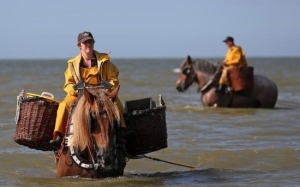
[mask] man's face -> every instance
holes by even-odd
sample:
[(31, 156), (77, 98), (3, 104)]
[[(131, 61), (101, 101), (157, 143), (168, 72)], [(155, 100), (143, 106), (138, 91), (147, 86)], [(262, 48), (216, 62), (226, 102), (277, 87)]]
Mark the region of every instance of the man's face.
[(91, 38), (90, 40), (87, 40), (79, 44), (79, 46), (82, 52), (89, 53), (93, 51), (94, 49), (94, 42)]
[(233, 42), (231, 41), (227, 41), (226, 44), (226, 46), (230, 48), (231, 47), (233, 46)]

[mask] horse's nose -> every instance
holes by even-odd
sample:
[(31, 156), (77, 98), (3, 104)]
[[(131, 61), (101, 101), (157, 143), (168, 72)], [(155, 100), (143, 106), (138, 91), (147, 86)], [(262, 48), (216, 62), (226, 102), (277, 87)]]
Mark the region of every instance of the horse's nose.
[(112, 152), (104, 152), (101, 156), (100, 154), (96, 156), (98, 157), (97, 158), (99, 162), (102, 166), (104, 168), (108, 169), (112, 169), (114, 166), (114, 157)]

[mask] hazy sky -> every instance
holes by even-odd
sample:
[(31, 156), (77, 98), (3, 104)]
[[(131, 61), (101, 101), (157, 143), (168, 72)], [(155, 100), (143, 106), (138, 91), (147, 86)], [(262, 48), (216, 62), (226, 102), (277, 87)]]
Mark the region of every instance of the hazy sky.
[(78, 33), (86, 30), (92, 32), (96, 41), (95, 47), (97, 51), (110, 52), (113, 58), (128, 57), (184, 57), (188, 54), (199, 57), (223, 57), (227, 49), (221, 41), (228, 35), (232, 35), (235, 39), (237, 44), (243, 47), (248, 56), (300, 56), (300, 0), (147, 0), (109, 0), (105, 1), (99, 0), (92, 1), (76, 0), (54, 0), (48, 1), (44, 0), (0, 0), (0, 38), (1, 44), (0, 59), (7, 58), (69, 58), (76, 55), (79, 51), (76, 45)]

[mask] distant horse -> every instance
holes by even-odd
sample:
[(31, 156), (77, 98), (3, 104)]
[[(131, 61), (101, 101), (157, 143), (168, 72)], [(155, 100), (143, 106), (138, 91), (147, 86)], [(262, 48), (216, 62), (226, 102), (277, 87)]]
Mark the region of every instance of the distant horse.
[(189, 55), (186, 60), (184, 60), (180, 68), (180, 74), (176, 82), (176, 87), (179, 92), (183, 92), (194, 82), (198, 84), (199, 90), (202, 94), (201, 99), (204, 106), (227, 107), (242, 107), (247, 108), (251, 107), (274, 108), (276, 103), (278, 94), (278, 90), (276, 84), (266, 77), (262, 75), (254, 75), (254, 88), (252, 93), (243, 95), (238, 93), (228, 94), (217, 93), (216, 90), (218, 83), (219, 78), (218, 74), (221, 70), (217, 66), (210, 62), (203, 60), (199, 59), (193, 60)]
[(85, 88), (83, 90), (83, 94), (79, 99), (75, 108), (71, 115), (68, 130), (66, 137), (66, 143), (65, 148), (61, 150), (56, 164), (57, 168), (57, 177), (72, 176), (95, 178), (118, 176), (123, 175), (124, 169), (126, 165), (126, 158), (125, 153), (120, 150), (117, 141), (117, 133), (120, 116), (119, 112), (112, 100), (117, 96), (119, 89), (116, 89), (111, 93), (98, 89), (92, 91)]

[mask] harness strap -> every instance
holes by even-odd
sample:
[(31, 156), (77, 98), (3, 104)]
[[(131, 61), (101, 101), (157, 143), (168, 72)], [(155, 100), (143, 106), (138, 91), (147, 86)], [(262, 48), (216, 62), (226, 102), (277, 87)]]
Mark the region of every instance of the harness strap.
[(84, 158), (83, 160), (79, 155), (78, 156), (74, 149), (74, 147), (69, 147), (70, 154), (73, 161), (80, 167), (87, 169), (92, 169), (97, 170), (100, 165), (97, 163), (88, 164), (84, 162)]
[(105, 79), (103, 79), (102, 71), (102, 67), (104, 63), (101, 63), (100, 66), (99, 70), (100, 78), (101, 81)]
[(213, 83), (213, 79), (211, 79), (199, 90), (202, 92), (203, 92), (207, 89), (208, 89), (209, 86)]
[(75, 76), (77, 77), (75, 79), (76, 83), (77, 83), (81, 81), (80, 73), (79, 73), (77, 68), (75, 68), (74, 62), (71, 62)]
[[(71, 71), (76, 83), (76, 84), (82, 81), (80, 74), (80, 73), (76, 67), (75, 68), (74, 62), (69, 62), (72, 64), (71, 69), (72, 67), (72, 71)], [(103, 76), (102, 70), (103, 72), (103, 67), (104, 63), (101, 63), (99, 67), (99, 71), (98, 69), (99, 74), (100, 82), (103, 80), (105, 80)]]

